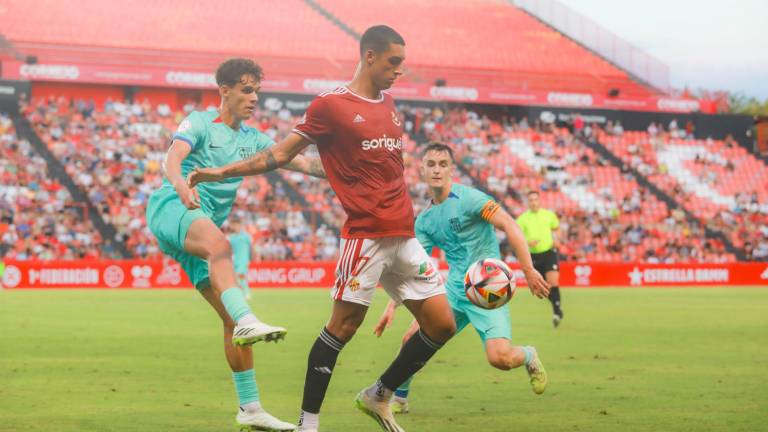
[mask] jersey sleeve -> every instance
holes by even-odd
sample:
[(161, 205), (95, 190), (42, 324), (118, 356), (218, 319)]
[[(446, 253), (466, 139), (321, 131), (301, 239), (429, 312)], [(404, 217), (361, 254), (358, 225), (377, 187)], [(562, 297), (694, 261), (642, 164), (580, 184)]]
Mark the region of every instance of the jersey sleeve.
[(255, 143), (256, 151), (259, 152), (271, 147), (275, 144), (274, 140), (265, 134), (260, 132), (256, 132), (256, 136)]
[(204, 123), (204, 119), (199, 116), (197, 112), (191, 112), (179, 125), (176, 131), (172, 137), (172, 140), (180, 140), (188, 143), (191, 147), (193, 151), (204, 143), (206, 128)]
[(304, 115), (292, 131), (317, 144), (326, 140), (332, 134), (331, 113), (327, 105), (327, 101), (325, 98), (318, 96), (311, 102)]
[(415, 231), (416, 237), (419, 242), (426, 251), (428, 255), (432, 255), (432, 249), (436, 246), (424, 228), (424, 223), (422, 218), (417, 218), (415, 224)]
[(465, 210), (474, 217), (478, 217), (488, 222), (500, 210), (501, 206), (491, 197), (489, 195), (474, 189), (467, 189), (465, 205)]
[(553, 231), (559, 227), (559, 220), (556, 214), (556, 213), (551, 211), (550, 214), (550, 227)]

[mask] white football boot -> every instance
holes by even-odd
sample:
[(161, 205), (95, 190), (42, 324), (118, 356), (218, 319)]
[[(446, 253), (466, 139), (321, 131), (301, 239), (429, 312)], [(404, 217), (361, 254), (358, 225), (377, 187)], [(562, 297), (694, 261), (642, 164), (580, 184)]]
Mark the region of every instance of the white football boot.
[(264, 341), (268, 342), (282, 340), (285, 336), (287, 332), (286, 328), (269, 325), (260, 321), (236, 326), (233, 332), (232, 343), (239, 346), (248, 346), (260, 341)]
[(265, 411), (252, 412), (248, 412), (241, 410), (236, 417), (236, 421), (240, 431), (243, 432), (257, 431), (280, 432), (293, 432), (297, 429), (295, 425), (279, 420)]
[(398, 425), (394, 417), (390, 407), (390, 401), (388, 400), (383, 401), (377, 400), (368, 396), (366, 391), (364, 388), (356, 397), (355, 402), (358, 409), (375, 420), (384, 431), (389, 432), (405, 432), (403, 428)]

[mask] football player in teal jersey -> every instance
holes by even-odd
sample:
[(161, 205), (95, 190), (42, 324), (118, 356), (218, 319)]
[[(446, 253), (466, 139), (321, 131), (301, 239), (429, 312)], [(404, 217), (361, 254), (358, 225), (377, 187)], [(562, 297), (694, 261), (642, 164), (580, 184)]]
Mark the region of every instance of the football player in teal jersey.
[[(488, 362), (494, 367), (505, 371), (525, 365), (534, 392), (541, 395), (547, 386), (547, 376), (536, 349), (530, 346), (512, 346), (511, 341), (511, 326), (509, 304), (493, 310), (482, 309), (469, 301), (464, 292), (464, 276), (469, 266), (479, 259), (490, 258), (502, 259), (495, 229), (503, 230), (520, 263), (531, 293), (540, 298), (546, 297), (549, 290), (548, 284), (534, 268), (525, 238), (512, 217), (488, 195), (471, 187), (453, 182), (454, 161), (452, 149), (446, 145), (434, 143), (426, 147), (422, 161), (421, 173), (429, 188), (431, 203), (418, 215), (415, 225), (416, 237), (429, 253), (435, 246), (443, 250), (450, 268), (446, 288), (456, 322), (457, 332), (472, 323), (483, 342)], [(412, 377), (396, 390), (391, 409), (397, 413), (407, 413), (409, 408), (407, 398)], [(373, 332), (378, 336), (391, 325), (397, 305), (391, 300)], [(418, 330), (418, 324), (414, 321), (404, 340)]]
[[(215, 76), (222, 102), (216, 111), (192, 111), (179, 125), (163, 163), (164, 177), (162, 185), (152, 193), (147, 206), (147, 224), (157, 239), (161, 250), (179, 262), (196, 288), (222, 319), (224, 330), (224, 348), (227, 361), (232, 371), (240, 407), (235, 421), (243, 428), (260, 430), (293, 431), (295, 426), (272, 417), (261, 406), (253, 365), (252, 343), (277, 340), (285, 335), (286, 329), (265, 324), (256, 318), (237, 283), (230, 244), (220, 227), (231, 211), (241, 177), (203, 184), (190, 188), (185, 177), (196, 168), (216, 167), (249, 158), (258, 152), (272, 146), (273, 142), (268, 136), (244, 124), (257, 108), (258, 94), (263, 76), (261, 67), (249, 59), (234, 58), (226, 61), (218, 67)], [(309, 160), (300, 155), (285, 168), (324, 178), (324, 171), (319, 159)]]
[(230, 221), (230, 233), (228, 236), (233, 252), (233, 260), (234, 268), (238, 281), (240, 287), (246, 300), (251, 300), (252, 297), (249, 285), (248, 284), (247, 275), (250, 263), (252, 260), (252, 253), (253, 245), (251, 235), (245, 229), (244, 225), (241, 220), (235, 220)]

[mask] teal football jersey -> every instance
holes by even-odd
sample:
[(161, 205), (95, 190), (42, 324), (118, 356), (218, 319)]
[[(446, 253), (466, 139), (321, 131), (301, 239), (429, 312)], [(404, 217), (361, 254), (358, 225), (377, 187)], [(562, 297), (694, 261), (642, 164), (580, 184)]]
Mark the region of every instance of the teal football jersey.
[(490, 196), (471, 187), (454, 183), (447, 199), (439, 204), (432, 203), (416, 218), (415, 229), (417, 238), (429, 254), (435, 246), (444, 251), (450, 268), (446, 287), (450, 295), (463, 297), (463, 277), (470, 265), (481, 258), (494, 258), (501, 259), (499, 246), (494, 227), (488, 221), (501, 208)]
[[(218, 167), (248, 158), (274, 144), (273, 140), (266, 135), (251, 127), (243, 125), (236, 131), (221, 121), (217, 111), (192, 111), (179, 125), (173, 139), (187, 142), (193, 148), (189, 155), (182, 161), (181, 168), (184, 177), (196, 167)], [(203, 183), (197, 186), (201, 203), (201, 208), (212, 220), (216, 225), (221, 226), (230, 212), (235, 199), (237, 189), (243, 177), (236, 177), (219, 182)], [(165, 177), (162, 186), (155, 193), (177, 195), (173, 187)]]

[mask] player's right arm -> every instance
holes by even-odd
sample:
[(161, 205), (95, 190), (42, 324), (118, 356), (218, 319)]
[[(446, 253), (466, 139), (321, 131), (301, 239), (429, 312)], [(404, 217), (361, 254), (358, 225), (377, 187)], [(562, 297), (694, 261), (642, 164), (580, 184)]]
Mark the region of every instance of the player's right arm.
[(292, 133), (278, 143), (256, 154), (251, 158), (220, 167), (204, 168), (197, 168), (191, 172), (188, 178), (188, 183), (192, 187), (199, 183), (208, 182), (217, 182), (228, 178), (258, 175), (282, 167), (287, 164), (311, 143), (308, 139), (296, 133)]
[(188, 142), (176, 138), (172, 143), (163, 161), (163, 170), (165, 176), (176, 191), (184, 206), (189, 209), (195, 209), (200, 208), (200, 199), (196, 188), (188, 186), (181, 173), (181, 162), (191, 153), (192, 148)]
[(292, 160), (304, 149), (313, 142), (323, 141), (329, 138), (332, 133), (331, 108), (327, 106), (327, 101), (322, 97), (316, 97), (309, 106), (302, 120), (286, 138), (273, 146), (258, 153), (249, 159), (218, 168), (210, 168), (192, 171), (188, 180), (191, 186), (201, 182), (220, 181), (226, 178), (256, 175), (287, 165)]
[(185, 180), (182, 176), (182, 170), (181, 166), (182, 162), (195, 148), (203, 143), (206, 134), (205, 121), (199, 118), (199, 114), (193, 111), (180, 123), (176, 131), (173, 135), (171, 145), (165, 157), (162, 165), (164, 174), (169, 183), (173, 186), (185, 207), (189, 209), (193, 209), (200, 208), (200, 199), (197, 190), (193, 187), (188, 186)]

